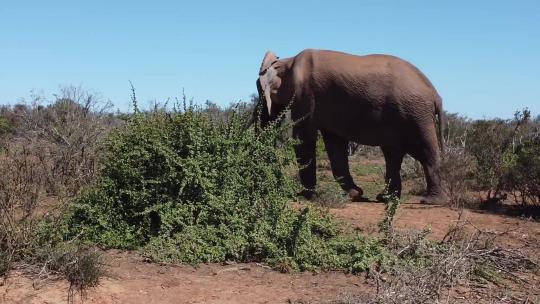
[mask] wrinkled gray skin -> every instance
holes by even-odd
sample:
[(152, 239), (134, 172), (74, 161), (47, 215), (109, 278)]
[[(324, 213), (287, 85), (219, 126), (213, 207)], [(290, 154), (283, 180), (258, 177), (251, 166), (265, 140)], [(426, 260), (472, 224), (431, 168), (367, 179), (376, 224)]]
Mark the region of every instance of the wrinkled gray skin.
[[(425, 203), (434, 203), (443, 199), (439, 171), (440, 154), (437, 132), (442, 139), (441, 126), (445, 124), (441, 98), (429, 80), (413, 65), (396, 57), (384, 55), (357, 56), (339, 52), (319, 50), (305, 50), (293, 57), (280, 59), (272, 52), (266, 53), (260, 68), (257, 86), (263, 109), (261, 120), (263, 125), (276, 118), (294, 97), (291, 107), (291, 119), (301, 121), (293, 127), (293, 136), (301, 141), (295, 151), (300, 167), (300, 180), (306, 190), (302, 193), (309, 199), (313, 195), (316, 184), (316, 166), (315, 153), (317, 130), (321, 132), (330, 161), (333, 174), (340, 185), (354, 201), (364, 201), (362, 189), (355, 184), (349, 172), (347, 149), (348, 142), (352, 141), (365, 145), (380, 146), (386, 161), (385, 179), (389, 186), (389, 192), (401, 195), (400, 167), (405, 154), (409, 154), (422, 164), (427, 182), (427, 194), (421, 201)], [(437, 114), (440, 123), (438, 129), (436, 122)], [(376, 197), (382, 201), (382, 194)]]

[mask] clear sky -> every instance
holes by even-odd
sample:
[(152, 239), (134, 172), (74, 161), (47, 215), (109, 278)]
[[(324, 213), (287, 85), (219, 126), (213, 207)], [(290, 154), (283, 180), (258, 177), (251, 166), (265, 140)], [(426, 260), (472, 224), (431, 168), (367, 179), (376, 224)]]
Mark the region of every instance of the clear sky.
[(540, 114), (540, 0), (440, 1), (360, 1), (255, 1), (32, 1), (14, 1), (0, 0), (0, 104), (12, 104), (29, 95), (31, 90), (50, 96), (62, 85), (79, 85), (94, 90), (123, 110), (129, 109), (130, 80), (134, 83), (138, 98), (143, 104), (152, 100), (162, 101), (169, 97), (180, 96), (183, 87), (188, 96), (201, 103), (208, 99), (222, 105), (241, 100), (246, 101), (256, 91), (255, 82), (261, 60), (266, 50), (272, 50), (282, 57), (292, 56), (306, 48), (333, 49), (357, 54), (384, 53), (400, 56), (418, 66), (432, 81), (443, 98), (446, 111), (461, 113), (473, 118), (492, 117), (510, 117), (515, 110), (528, 106), (534, 115)]

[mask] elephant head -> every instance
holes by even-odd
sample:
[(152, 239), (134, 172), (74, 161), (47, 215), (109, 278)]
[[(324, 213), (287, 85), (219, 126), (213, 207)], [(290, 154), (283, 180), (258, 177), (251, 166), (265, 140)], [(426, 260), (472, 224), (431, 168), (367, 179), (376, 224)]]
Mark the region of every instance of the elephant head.
[(264, 57), (259, 72), (259, 77), (257, 81), (257, 87), (259, 95), (261, 99), (262, 113), (261, 121), (264, 125), (270, 120), (275, 119), (287, 105), (288, 101), (293, 95), (291, 79), (291, 59), (279, 59), (272, 51), (267, 51)]

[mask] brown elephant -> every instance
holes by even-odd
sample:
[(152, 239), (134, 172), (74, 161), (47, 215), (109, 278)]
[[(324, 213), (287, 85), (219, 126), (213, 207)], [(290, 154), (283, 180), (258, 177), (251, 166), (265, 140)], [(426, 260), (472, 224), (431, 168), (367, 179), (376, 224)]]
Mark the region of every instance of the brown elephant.
[[(301, 141), (294, 149), (300, 166), (299, 177), (305, 190), (303, 194), (309, 199), (315, 192), (316, 180), (316, 164), (315, 153), (317, 130), (321, 132), (335, 179), (354, 201), (364, 200), (362, 189), (355, 184), (349, 172), (347, 148), (350, 140), (365, 145), (381, 147), (386, 163), (385, 179), (390, 193), (401, 195), (400, 167), (405, 154), (409, 154), (422, 164), (427, 182), (427, 194), (421, 201), (425, 203), (432, 203), (442, 200), (442, 191), (439, 170), (440, 157), (439, 144), (442, 151), (442, 131), (445, 121), (441, 98), (434, 87), (424, 74), (410, 63), (394, 56), (384, 55), (357, 56), (340, 52), (323, 50), (304, 50), (294, 57), (281, 59), (271, 52), (266, 53), (260, 68), (257, 86), (263, 109), (261, 120), (263, 124), (276, 118), (290, 104), (291, 118), (297, 122), (293, 128), (293, 136)], [(376, 199), (382, 200), (382, 192)], [(440, 122), (437, 128), (436, 116)]]

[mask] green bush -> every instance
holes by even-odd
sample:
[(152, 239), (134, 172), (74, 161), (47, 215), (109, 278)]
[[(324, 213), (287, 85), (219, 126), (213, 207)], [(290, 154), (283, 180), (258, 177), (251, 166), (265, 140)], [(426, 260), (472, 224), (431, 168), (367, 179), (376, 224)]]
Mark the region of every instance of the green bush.
[(13, 131), (12, 127), (10, 123), (6, 118), (0, 117), (0, 137), (1, 137)]
[(138, 249), (154, 260), (165, 262), (185, 262), (190, 263), (235, 261), (265, 261), (285, 270), (346, 269), (352, 271), (366, 270), (371, 263), (383, 261), (383, 250), (377, 241), (369, 240), (357, 235), (345, 235), (334, 219), (323, 211), (308, 206), (301, 211), (291, 208), (288, 203), (298, 190), (298, 185), (287, 172), (294, 163), (293, 140), (282, 140), (283, 127), (271, 126), (263, 130), (258, 127), (246, 127), (247, 117), (233, 114), (227, 119), (214, 120), (201, 109), (189, 108), (184, 111), (143, 113), (135, 114), (125, 126), (112, 133), (104, 145), (104, 155), (101, 175), (96, 184), (74, 203), (66, 218), (71, 237), (77, 235), (83, 240), (107, 247)]
[[(538, 135), (538, 125), (530, 121), (531, 114), (528, 109), (515, 112), (513, 120), (503, 120), (499, 119), (489, 120), (480, 120), (473, 122), (466, 139), (467, 144), (465, 148), (466, 156), (471, 156), (476, 168), (472, 172), (477, 188), (487, 191), (486, 203), (498, 203), (507, 199), (508, 194), (512, 194), (515, 201), (525, 206), (532, 205), (540, 205), (540, 153), (540, 142)], [(457, 168), (452, 168), (455, 172)]]
[(511, 161), (511, 166), (509, 170), (505, 175), (502, 182), (504, 189), (512, 193), (517, 201), (522, 203), (522, 205), (540, 205), (540, 137), (536, 136), (526, 141), (521, 145), (518, 148)]
[(507, 165), (505, 156), (512, 152), (509, 149), (509, 142), (513, 135), (513, 130), (511, 126), (507, 121), (501, 120), (478, 120), (473, 123), (469, 134), (467, 140), (466, 152), (474, 158), (476, 164), (475, 177), (477, 186), (481, 189), (489, 190), (488, 199), (491, 197), (491, 191), (494, 190), (494, 196), (499, 195), (499, 179), (507, 169)]

